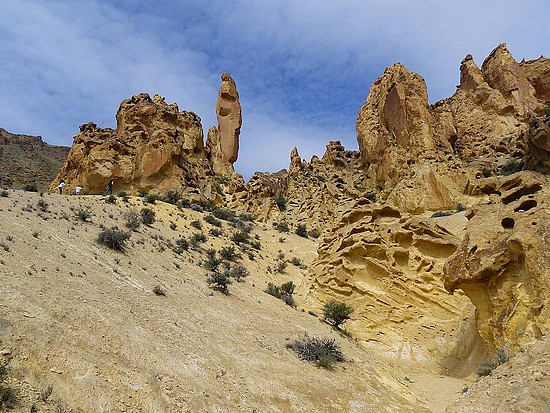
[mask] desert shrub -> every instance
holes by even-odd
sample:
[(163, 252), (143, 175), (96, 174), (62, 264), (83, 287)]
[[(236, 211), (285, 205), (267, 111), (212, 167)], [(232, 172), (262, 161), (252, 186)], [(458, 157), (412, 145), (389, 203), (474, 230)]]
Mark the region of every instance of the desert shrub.
[(241, 264), (231, 264), (227, 270), (225, 274), (239, 282), (241, 282), (243, 278), (244, 278), (250, 275), (250, 272)]
[(195, 220), (191, 222), (190, 225), (195, 228), (199, 230), (203, 229), (202, 228), (201, 222), (197, 220)]
[(431, 218), (435, 218), (449, 216), (454, 214), (456, 212), (452, 211), (437, 211), (431, 215)]
[(514, 159), (512, 159), (500, 167), (499, 166), (498, 175), (506, 176), (521, 171), (524, 165), (522, 161)]
[(284, 272), (287, 267), (288, 263), (284, 260), (277, 260), (274, 267), (274, 271), (277, 273), (281, 273)]
[(377, 202), (377, 197), (375, 193), (370, 191), (363, 194), (364, 199), (365, 198), (372, 202)]
[(239, 216), (239, 218), (241, 221), (250, 222), (254, 222), (254, 216), (250, 213), (241, 213)]
[(467, 209), (467, 206), (466, 206), (461, 203), (459, 203), (456, 205), (455, 212), (459, 212), (463, 211)]
[(215, 237), (221, 236), (223, 233), (224, 232), (220, 229), (218, 228), (213, 228), (209, 230), (209, 234)]
[(16, 400), (17, 395), (15, 390), (6, 384), (7, 379), (9, 371), (9, 364), (11, 360), (8, 358), (0, 363), (0, 407), (4, 406), (5, 407), (9, 408), (13, 407)]
[(317, 229), (312, 229), (308, 234), (309, 236), (316, 239), (319, 238), (320, 234), (320, 231)]
[(156, 202), (159, 198), (156, 194), (148, 194), (146, 196), (145, 194), (143, 201), (145, 202), (143, 203), (155, 204)]
[(548, 101), (547, 100), (546, 105), (543, 111), (545, 116), (548, 117), (550, 117), (550, 101)]
[(110, 196), (109, 194), (109, 196), (105, 198), (105, 202), (109, 204), (115, 204), (116, 202), (116, 198), (115, 196), (111, 194)]
[(213, 215), (212, 214), (208, 214), (203, 218), (205, 222), (217, 227), (221, 227), (222, 226), (222, 222)]
[(241, 258), (241, 254), (237, 252), (234, 246), (229, 246), (227, 247), (222, 247), (219, 252), (220, 255), (222, 259), (229, 261), (235, 261)]
[(4, 190), (0, 191), (0, 196), (3, 197), (7, 197), (9, 196), (9, 192), (7, 190)]
[(307, 229), (306, 224), (301, 223), (297, 225), (295, 232), (299, 236), (307, 238)]
[(326, 320), (336, 328), (338, 329), (340, 325), (349, 319), (354, 310), (352, 306), (335, 300), (331, 300), (324, 304), (323, 308), (324, 318)]
[(170, 227), (170, 229), (175, 230), (177, 229), (177, 224), (174, 222), (170, 221), (169, 225)]
[(207, 282), (210, 287), (223, 293), (227, 295), (229, 286), (232, 282), (231, 279), (227, 275), (217, 272), (211, 272), (207, 278)]
[(295, 266), (299, 267), (303, 264), (300, 258), (296, 257), (293, 257), (289, 262)]
[(287, 202), (285, 197), (280, 195), (276, 197), (274, 199), (277, 206), (280, 211), (285, 211), (286, 209), (286, 204)]
[(236, 214), (232, 211), (225, 208), (215, 208), (212, 212), (212, 213), (216, 218), (227, 221), (234, 221), (236, 218)]
[(165, 290), (161, 287), (161, 286), (157, 285), (152, 290), (155, 295), (161, 296), (165, 296), (166, 294)]
[(48, 209), (49, 204), (45, 201), (46, 200), (42, 198), (38, 200), (37, 205), (40, 210), (44, 212), (46, 212)]
[(202, 243), (206, 242), (207, 238), (205, 234), (202, 232), (198, 233), (196, 233), (191, 236), (190, 240), (192, 244), (197, 245), (200, 243)]
[(90, 219), (92, 215), (91, 211), (88, 209), (79, 209), (75, 211), (74, 210), (74, 215), (75, 219), (76, 219), (83, 222), (88, 222)]
[(162, 198), (162, 201), (175, 205), (177, 205), (178, 202), (180, 198), (180, 196), (178, 192), (173, 190), (168, 190)]
[(497, 349), (496, 353), (491, 360), (487, 360), (489, 359), (484, 360), (479, 368), (478, 367), (477, 374), (480, 377), (490, 375), (495, 368), (502, 364), (508, 362), (510, 358), (508, 352), (504, 349)]
[(125, 226), (131, 230), (131, 231), (135, 231), (140, 227), (141, 223), (141, 218), (139, 213), (135, 210), (131, 210), (124, 213), (123, 217), (125, 220)]
[(230, 238), (233, 242), (239, 245), (242, 244), (246, 243), (249, 239), (250, 235), (249, 231), (245, 230), (240, 230), (233, 233)]
[(289, 232), (289, 227), (287, 223), (285, 222), (280, 222), (276, 224), (275, 227), (279, 232), (285, 232), (283, 233)]
[(293, 306), (295, 305), (293, 297), (293, 293), (295, 288), (295, 284), (291, 281), (283, 284), (279, 286), (269, 282), (265, 291), (266, 293), (271, 295), (283, 301), (288, 305)]
[(190, 246), (189, 242), (186, 238), (182, 237), (177, 240), (176, 241), (176, 246), (173, 248), (174, 252), (175, 252), (179, 254), (183, 253), (183, 251), (188, 251)]
[(203, 267), (211, 271), (217, 271), (218, 267), (221, 263), (222, 261), (221, 259), (217, 257), (217, 252), (215, 249), (211, 248), (206, 251), (206, 258), (203, 262)]
[(329, 369), (332, 368), (335, 363), (344, 361), (344, 357), (340, 346), (336, 343), (335, 339), (314, 337), (310, 338), (306, 338), (295, 341), (287, 346), (295, 351), (301, 359), (306, 361), (315, 362), (317, 366)]
[(98, 236), (97, 241), (100, 244), (108, 247), (114, 250), (123, 251), (126, 243), (129, 238), (130, 238), (130, 234), (120, 230), (116, 227), (112, 227), (112, 228), (101, 231)]
[(38, 192), (38, 188), (37, 188), (36, 184), (32, 183), (34, 184), (27, 184), (23, 186), (23, 190), (29, 192)]
[(128, 195), (125, 191), (121, 191), (118, 193), (118, 197), (120, 198), (124, 198), (128, 197)]
[(486, 167), (485, 166), (482, 170), (482, 176), (486, 178), (490, 177), (492, 173), (490, 169)]
[(149, 208), (142, 208), (140, 212), (142, 223), (145, 225), (150, 225), (154, 223), (155, 221), (155, 211)]

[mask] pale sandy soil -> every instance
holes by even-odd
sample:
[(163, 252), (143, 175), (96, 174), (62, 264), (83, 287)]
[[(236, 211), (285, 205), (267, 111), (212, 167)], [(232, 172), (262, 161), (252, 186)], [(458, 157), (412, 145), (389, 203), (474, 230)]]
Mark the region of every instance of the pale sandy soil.
[[(289, 263), (284, 273), (268, 273), (268, 266), (273, 268), (280, 250), (287, 260), (297, 256), (307, 266), (316, 256), (315, 240), (277, 232), (266, 224), (256, 223), (251, 236), (258, 236), (261, 246), (252, 259), (245, 253), (240, 261), (251, 272), (244, 282), (231, 284), (228, 296), (212, 290), (206, 283), (206, 271), (200, 264), (205, 257), (204, 252), (190, 250), (178, 256), (167, 244), (197, 232), (189, 223), (199, 220), (206, 235), (212, 227), (202, 219), (206, 214), (161, 203), (150, 207), (157, 211), (157, 222), (132, 234), (125, 252), (116, 252), (98, 244), (96, 240), (101, 225), (124, 227), (123, 213), (132, 207), (143, 208), (141, 199), (132, 199), (130, 205), (118, 200), (116, 205), (106, 204), (101, 197), (79, 197), (9, 191), (9, 197), (0, 200), (0, 357), (12, 357), (9, 384), (20, 392), (13, 412), (29, 412), (33, 404), (38, 412), (439, 412), (462, 396), (463, 389), (472, 385), (472, 379), (450, 378), (439, 372), (385, 358), (365, 348), (352, 338), (338, 333), (316, 316), (300, 309), (300, 304), (306, 291), (305, 270)], [(306, 336), (333, 337), (342, 348), (346, 360), (328, 371), (301, 360), (285, 345)], [(291, 280), (297, 285), (296, 309), (263, 292), (268, 282), (279, 284)], [(233, 230), (224, 220), (222, 237), (207, 236), (203, 249), (233, 245), (229, 238)], [(73, 213), (81, 208), (93, 211), (91, 222), (84, 223), (77, 220)], [(44, 403), (39, 396), (49, 385), (54, 390)], [(44, 213), (36, 205), (41, 198), (49, 204)], [(156, 296), (151, 290), (159, 285), (167, 296)], [(170, 229), (170, 220), (178, 226)]]

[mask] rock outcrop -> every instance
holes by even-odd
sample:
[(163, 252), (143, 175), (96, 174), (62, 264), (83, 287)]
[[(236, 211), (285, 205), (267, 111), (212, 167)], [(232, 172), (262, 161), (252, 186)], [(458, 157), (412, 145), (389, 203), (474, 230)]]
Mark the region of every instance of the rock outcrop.
[(38, 190), (43, 191), (47, 188), (62, 164), (65, 160), (69, 151), (69, 147), (50, 145), (44, 142), (40, 136), (32, 136), (17, 134), (13, 134), (1, 128), (0, 129), (0, 188), (19, 188), (29, 185), (35, 186)]
[(207, 140), (206, 149), (213, 164), (214, 171), (218, 174), (223, 175), (229, 175), (234, 172), (233, 165), (238, 157), (240, 128), (242, 124), (241, 106), (239, 100), (239, 96), (236, 88), (236, 84), (229, 74), (223, 73), (221, 77), (222, 81), (220, 88), (216, 105), (216, 110), (218, 126), (209, 129)]
[(167, 104), (163, 98), (156, 94), (152, 99), (145, 92), (122, 101), (116, 116), (117, 126), (116, 130), (99, 128), (93, 123), (82, 125), (79, 133), (75, 138), (67, 160), (49, 189), (54, 191), (59, 179), (65, 179), (69, 191), (79, 183), (88, 193), (102, 193), (110, 179), (114, 179), (115, 191), (127, 191), (134, 194), (140, 191), (151, 191), (178, 190), (190, 196), (198, 192), (214, 196), (208, 177), (212, 176), (213, 172), (205, 151), (203, 141), (203, 132), (200, 118), (192, 112), (179, 111), (177, 104)]
[[(352, 320), (346, 323), (346, 328), (356, 337), (378, 351), (392, 357), (407, 360), (438, 362), (453, 370), (461, 363), (462, 374), (472, 367), (466, 360), (478, 351), (482, 344), (475, 330), (472, 305), (465, 296), (448, 296), (443, 284), (443, 265), (447, 257), (454, 253), (460, 242), (458, 237), (433, 220), (415, 217), (384, 205), (376, 204), (365, 199), (342, 205), (338, 217), (327, 229), (320, 240), (318, 255), (309, 272), (310, 289), (309, 304), (316, 309), (331, 298), (353, 305), (355, 311)], [(456, 215), (454, 220), (465, 221), (462, 215)]]
[(465, 199), (476, 185), (476, 179), (483, 170), (494, 171), (511, 159), (523, 159), (528, 149), (527, 136), (530, 118), (541, 114), (547, 92), (548, 64), (546, 59), (520, 64), (514, 60), (505, 45), (501, 43), (487, 58), (480, 69), (475, 63), (471, 55), (465, 57), (460, 66), (460, 85), (452, 97), (429, 106), (425, 82), (418, 74), (408, 72), (400, 63), (387, 68), (383, 76), (372, 85), (366, 104), (360, 110), (357, 122), (357, 135), (361, 156), (370, 184), (380, 189), (385, 199), (398, 209), (416, 212), (449, 208)]
[(531, 172), (522, 172), (503, 178), (490, 178), (483, 189), (492, 196), (494, 202), (473, 206), (467, 214), (469, 220), (464, 238), (460, 246), (445, 264), (445, 288), (451, 292), (460, 289), (475, 303), (478, 330), (482, 338), (494, 348), (506, 350), (513, 353), (539, 339), (550, 331), (550, 311), (547, 304), (550, 300), (550, 242), (550, 215), (548, 207), (550, 196), (548, 177)]

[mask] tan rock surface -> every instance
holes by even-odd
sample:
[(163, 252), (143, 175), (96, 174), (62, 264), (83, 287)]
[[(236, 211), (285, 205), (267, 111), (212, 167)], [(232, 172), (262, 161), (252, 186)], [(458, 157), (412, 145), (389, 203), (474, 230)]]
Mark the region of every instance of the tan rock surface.
[(530, 172), (521, 172), (498, 180), (492, 191), (500, 195), (496, 203), (476, 205), (468, 213), (469, 222), (466, 228), (466, 234), (459, 248), (445, 263), (445, 288), (452, 292), (460, 288), (472, 301), (476, 307), (477, 328), (482, 338), (495, 349), (505, 349), (513, 354), (539, 339), (550, 330), (550, 314), (547, 304), (550, 300), (550, 253), (548, 240), (550, 235), (548, 177)]
[(227, 175), (233, 172), (233, 164), (238, 159), (239, 141), (240, 129), (242, 125), (242, 120), (241, 107), (235, 82), (228, 73), (223, 73), (221, 77), (222, 81), (219, 91), (216, 106), (216, 110), (218, 126), (209, 129), (206, 147), (209, 156), (212, 161), (215, 172), (223, 175)]
[[(355, 309), (352, 319), (345, 325), (358, 339), (367, 343), (375, 351), (400, 360), (423, 362), (426, 369), (433, 368), (439, 363), (457, 374), (469, 374), (476, 365), (480, 345), (473, 320), (473, 306), (465, 296), (451, 296), (444, 290), (442, 269), (445, 259), (455, 251), (460, 241), (457, 237), (430, 219), (419, 219), (391, 208), (364, 200), (348, 204), (336, 221), (326, 229), (320, 241), (317, 258), (314, 262), (308, 275), (311, 286), (309, 302), (316, 309), (331, 298), (352, 305)], [(460, 219), (460, 213), (455, 219)]]
[(78, 183), (89, 193), (102, 193), (110, 179), (114, 179), (114, 190), (135, 193), (139, 191), (149, 191), (162, 192), (168, 190), (176, 190), (191, 196), (199, 192), (205, 196), (215, 197), (209, 177), (214, 174), (204, 149), (202, 128), (199, 117), (191, 112), (180, 112), (176, 103), (168, 105), (158, 94), (152, 100), (147, 93), (142, 93), (122, 102), (117, 113), (117, 130), (103, 129), (92, 123), (81, 125), (79, 134), (75, 136), (68, 158), (50, 187), (50, 191), (54, 191), (60, 179), (65, 179), (67, 191), (72, 191)]

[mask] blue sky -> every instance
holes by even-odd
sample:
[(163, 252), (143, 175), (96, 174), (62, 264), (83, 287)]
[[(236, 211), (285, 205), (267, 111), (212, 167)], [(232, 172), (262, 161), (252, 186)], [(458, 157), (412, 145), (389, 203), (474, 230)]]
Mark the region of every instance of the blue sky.
[(459, 79), (459, 63), (470, 52), (479, 66), (494, 47), (505, 41), (516, 60), (550, 56), (549, 0), (452, 1), (292, 0), (221, 1), (153, 0), (2, 0), (0, 8), (0, 126), (11, 132), (42, 136), (47, 143), (70, 146), (80, 124), (92, 121), (103, 127), (114, 127), (116, 110), (122, 100), (140, 92), (165, 96), (168, 103), (177, 102), (181, 110), (192, 110), (202, 118), (204, 131), (216, 124), (215, 105), (222, 71), (230, 73), (237, 83), (243, 114), (239, 159), (234, 167), (247, 178), (255, 171), (274, 171), (288, 167), (290, 150), (296, 145), (302, 157), (308, 159), (314, 154), (321, 156), (329, 140), (340, 140), (348, 149), (356, 149), (355, 124), (358, 111), (366, 99), (370, 86), (386, 67), (398, 61), (426, 78), (430, 103), (451, 96)]

